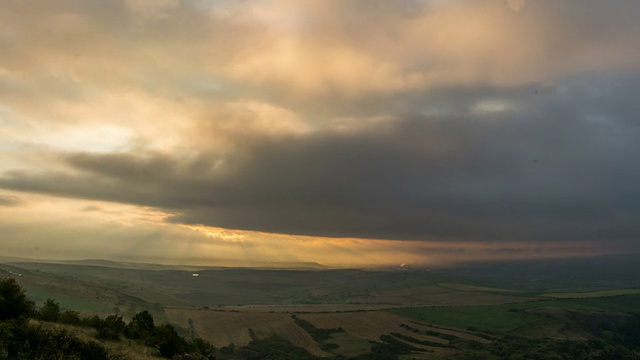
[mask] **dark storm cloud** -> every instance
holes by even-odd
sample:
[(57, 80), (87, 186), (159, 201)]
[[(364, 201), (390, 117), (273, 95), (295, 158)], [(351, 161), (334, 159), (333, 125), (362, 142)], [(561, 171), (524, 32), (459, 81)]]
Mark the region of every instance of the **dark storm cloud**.
[[(622, 100), (640, 92), (640, 78), (603, 78), (557, 84), (558, 92), (548, 95), (537, 95), (531, 86), (508, 90), (486, 88), (457, 92), (459, 112), (448, 116), (400, 114), (386, 121), (372, 123), (356, 132), (317, 131), (303, 136), (282, 135), (276, 138), (256, 134), (237, 151), (224, 154), (206, 150), (189, 159), (155, 153), (140, 155), (129, 153), (110, 154), (78, 153), (60, 155), (60, 161), (68, 167), (67, 171), (35, 173), (6, 173), (0, 183), (5, 188), (147, 205), (182, 214), (171, 218), (173, 222), (293, 234), (403, 239), (459, 238), (486, 240), (634, 240), (640, 236), (640, 174), (639, 127), (636, 122), (637, 102)], [(474, 103), (486, 98), (498, 98), (511, 106), (497, 111), (482, 111), (474, 108)]]

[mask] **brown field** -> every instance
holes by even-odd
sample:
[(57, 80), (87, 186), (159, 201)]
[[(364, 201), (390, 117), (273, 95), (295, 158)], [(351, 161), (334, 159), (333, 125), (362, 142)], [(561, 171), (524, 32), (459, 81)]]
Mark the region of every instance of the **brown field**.
[[(306, 320), (318, 328), (342, 328), (349, 334), (358, 338), (373, 341), (380, 341), (380, 336), (392, 333), (397, 333), (421, 340), (425, 340), (443, 344), (449, 344), (449, 341), (436, 337), (415, 333), (402, 327), (401, 324), (407, 324), (407, 319), (401, 316), (382, 311), (373, 311), (371, 312), (365, 312), (334, 314), (306, 314), (298, 315), (299, 318)], [(403, 340), (398, 340), (415, 347), (434, 351), (431, 355), (436, 355), (441, 356), (442, 353), (451, 353), (451, 349), (435, 347), (408, 342)], [(447, 333), (464, 339), (469, 334), (449, 330)], [(412, 327), (424, 330), (428, 329), (428, 327), (416, 324), (411, 324)], [(430, 328), (430, 330), (445, 333), (439, 329)]]
[(339, 345), (338, 349), (333, 350), (333, 354), (341, 355), (345, 357), (353, 357), (371, 352), (371, 343), (365, 339), (360, 338), (353, 335), (347, 332), (338, 332), (332, 334), (330, 339), (327, 343), (333, 343)]
[(192, 319), (194, 332), (199, 336), (211, 342), (218, 348), (232, 343), (239, 347), (247, 344), (251, 341), (250, 328), (258, 338), (266, 338), (273, 334), (278, 335), (289, 340), (292, 344), (306, 349), (315, 356), (328, 356), (311, 337), (308, 333), (298, 326), (288, 314), (278, 313), (232, 312), (167, 308), (164, 312), (167, 320), (182, 327), (189, 328), (189, 319)]
[[(473, 335), (461, 330), (456, 330), (451, 328), (445, 329), (438, 327), (434, 327), (421, 323), (411, 321), (402, 316), (382, 311), (375, 311), (371, 312), (342, 313), (338, 314), (323, 314), (319, 313), (311, 314), (301, 314), (297, 317), (306, 320), (318, 328), (342, 328), (349, 334), (358, 338), (374, 341), (379, 341), (381, 335), (393, 333), (397, 333), (418, 339), (445, 344), (450, 342), (437, 337), (414, 333), (414, 332), (402, 327), (401, 324), (407, 324), (414, 328), (426, 331), (433, 331), (458, 337), (462, 339), (476, 341), (482, 343), (488, 343), (488, 340)], [(417, 344), (401, 340), (399, 340), (412, 346), (435, 351), (430, 356), (447, 357), (444, 355), (455, 353), (456, 349), (450, 349)]]
[(486, 344), (490, 343), (491, 341), (481, 337), (472, 334), (468, 332), (461, 329), (457, 329), (449, 327), (429, 325), (422, 322), (417, 321), (413, 320), (409, 320), (404, 323), (414, 327), (416, 327), (423, 330), (439, 332), (439, 333), (451, 335), (459, 337), (461, 339), (473, 341)]
[[(323, 314), (302, 314), (297, 317), (306, 320), (318, 328), (338, 328), (342, 327), (346, 332), (363, 339), (378, 341), (380, 336), (394, 332), (410, 335), (411, 333), (399, 325), (406, 323), (406, 319), (398, 315), (385, 312), (359, 312), (357, 313)], [(439, 338), (432, 341), (442, 341)]]
[[(184, 328), (190, 328), (189, 319), (191, 319), (192, 329), (199, 336), (211, 342), (218, 347), (233, 343), (237, 346), (247, 345), (251, 340), (250, 329), (257, 338), (266, 338), (274, 334), (286, 339), (295, 345), (304, 348), (315, 356), (328, 356), (304, 329), (295, 324), (289, 313), (277, 312), (258, 312), (259, 307), (249, 307), (250, 311), (209, 310), (165, 308), (165, 316), (168, 321)], [(402, 316), (383, 311), (362, 311), (335, 313), (320, 312), (318, 307), (315, 312), (295, 312), (297, 317), (307, 321), (317, 328), (341, 328), (346, 332), (334, 333), (329, 341), (341, 345), (337, 353), (352, 356), (368, 352), (370, 348), (370, 341), (380, 341), (380, 336), (395, 333), (419, 339), (448, 345), (449, 341), (433, 336), (416, 333), (401, 326), (403, 323), (424, 331), (433, 331), (456, 336), (463, 339), (486, 343), (486, 340), (463, 331), (450, 328), (433, 327), (423, 323), (410, 320)], [(451, 353), (451, 349), (422, 345), (400, 340), (416, 347), (435, 351), (432, 355), (444, 356)], [(301, 309), (290, 305), (289, 310)]]

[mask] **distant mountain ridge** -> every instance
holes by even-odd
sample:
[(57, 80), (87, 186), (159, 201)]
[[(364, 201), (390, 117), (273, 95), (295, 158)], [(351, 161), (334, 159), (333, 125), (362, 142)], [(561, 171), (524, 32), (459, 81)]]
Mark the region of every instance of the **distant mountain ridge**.
[(271, 262), (257, 263), (253, 265), (239, 266), (233, 266), (227, 263), (211, 265), (168, 264), (138, 262), (118, 261), (99, 259), (88, 259), (70, 260), (31, 258), (5, 256), (0, 256), (0, 263), (12, 264), (27, 263), (59, 264), (93, 266), (115, 268), (151, 270), (184, 270), (191, 271), (211, 269), (237, 268), (256, 269), (283, 270), (327, 270), (332, 268), (326, 266), (315, 262)]

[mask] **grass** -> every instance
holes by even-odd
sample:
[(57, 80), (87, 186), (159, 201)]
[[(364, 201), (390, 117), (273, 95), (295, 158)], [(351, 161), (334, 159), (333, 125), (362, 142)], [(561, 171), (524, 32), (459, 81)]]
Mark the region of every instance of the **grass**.
[(604, 312), (640, 313), (640, 295), (636, 294), (630, 295), (626, 295), (603, 297), (581, 298), (576, 298), (558, 299), (521, 304), (527, 308), (546, 307), (554, 307), (589, 311)]
[(546, 300), (512, 304), (460, 307), (431, 307), (395, 309), (389, 311), (404, 316), (420, 320), (424, 322), (456, 327), (499, 333), (505, 333), (535, 323), (541, 319), (538, 315), (526, 312), (526, 310), (544, 307), (554, 307), (559, 308), (591, 311), (610, 312), (640, 313), (640, 296), (639, 294), (605, 297), (579, 298)]
[(38, 287), (28, 286), (27, 289), (27, 295), (35, 301), (38, 306), (40, 301), (41, 302), (49, 298), (56, 300), (63, 309), (70, 309), (81, 312), (112, 312), (112, 307), (102, 304), (89, 301), (76, 297), (65, 295)]
[(438, 285), (444, 288), (455, 290), (463, 291), (482, 292), (489, 292), (510, 293), (519, 293), (519, 291), (499, 288), (486, 287), (470, 285), (465, 284), (453, 283), (439, 283)]
[(345, 357), (353, 357), (371, 352), (371, 343), (364, 339), (359, 338), (350, 334), (346, 332), (340, 332), (331, 334), (331, 338), (325, 342), (329, 343), (333, 343), (339, 345), (339, 347), (331, 351), (331, 353)]
[(73, 336), (85, 342), (92, 341), (96, 341), (103, 345), (114, 359), (143, 360), (158, 360), (163, 358), (156, 355), (158, 351), (134, 341), (127, 339), (122, 339), (118, 341), (96, 340), (95, 336), (96, 330), (87, 327), (75, 326), (57, 323), (46, 322), (35, 320), (29, 320), (33, 326), (38, 326), (48, 330), (66, 330)]
[(553, 298), (558, 298), (563, 299), (574, 298), (578, 299), (585, 298), (595, 298), (616, 296), (625, 295), (633, 295), (640, 294), (640, 289), (618, 289), (616, 290), (611, 290), (588, 292), (567, 292), (547, 293), (541, 294), (541, 296)]
[(398, 309), (390, 310), (394, 313), (423, 321), (429, 323), (433, 323), (461, 328), (476, 329), (484, 331), (501, 333), (510, 331), (533, 323), (538, 320), (536, 315), (520, 312), (509, 311), (514, 307), (510, 305), (493, 305), (488, 306), (452, 307), (448, 308), (444, 307), (438, 308), (433, 307), (425, 308), (412, 308)]

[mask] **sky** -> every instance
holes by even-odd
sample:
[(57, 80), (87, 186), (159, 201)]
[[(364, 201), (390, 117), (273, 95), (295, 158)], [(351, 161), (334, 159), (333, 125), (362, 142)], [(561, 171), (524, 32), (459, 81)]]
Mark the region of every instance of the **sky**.
[(446, 266), (463, 262), (539, 259), (640, 252), (640, 21), (640, 3), (636, 0), (326, 0), (62, 0), (58, 1), (6, 0), (0, 4), (0, 247), (2, 255), (54, 259), (102, 258), (114, 260), (232, 266), (309, 263), (343, 267), (400, 266)]

